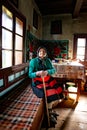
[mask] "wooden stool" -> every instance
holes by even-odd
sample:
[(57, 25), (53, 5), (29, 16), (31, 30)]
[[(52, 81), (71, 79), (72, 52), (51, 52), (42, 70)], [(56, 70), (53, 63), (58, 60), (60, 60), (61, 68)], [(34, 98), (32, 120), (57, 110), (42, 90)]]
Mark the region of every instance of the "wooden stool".
[[(77, 87), (76, 87), (76, 84), (74, 82), (66, 82), (66, 87), (68, 92), (68, 97), (72, 99), (76, 99), (76, 97), (77, 95), (74, 93), (73, 92), (77, 92)], [(72, 93), (71, 92), (72, 92)]]

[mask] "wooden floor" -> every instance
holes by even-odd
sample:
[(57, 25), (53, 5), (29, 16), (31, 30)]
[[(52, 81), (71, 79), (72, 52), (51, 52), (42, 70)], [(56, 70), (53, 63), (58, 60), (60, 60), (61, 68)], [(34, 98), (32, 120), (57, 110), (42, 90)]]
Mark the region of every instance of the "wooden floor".
[(87, 130), (87, 95), (81, 95), (79, 99), (79, 101), (76, 105), (76, 102), (74, 105), (74, 100), (69, 98), (68, 100), (64, 100), (62, 103), (58, 104), (59, 105), (55, 107), (54, 109), (58, 114), (59, 112), (59, 115), (57, 119), (57, 123), (55, 127), (56, 128), (51, 128), (45, 129), (47, 128), (41, 128), (41, 130)]

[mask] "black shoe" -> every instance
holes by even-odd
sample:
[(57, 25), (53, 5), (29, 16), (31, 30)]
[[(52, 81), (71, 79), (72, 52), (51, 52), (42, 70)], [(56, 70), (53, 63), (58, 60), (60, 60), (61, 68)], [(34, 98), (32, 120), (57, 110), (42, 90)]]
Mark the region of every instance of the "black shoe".
[(59, 116), (59, 114), (58, 114), (54, 111), (51, 110), (53, 109), (49, 109), (49, 115), (52, 116), (50, 115), (54, 116), (54, 117), (57, 121), (57, 116)]
[(55, 125), (57, 124), (55, 117), (54, 119), (54, 116), (51, 115), (50, 120), (50, 128), (54, 127), (55, 129)]
[(59, 116), (59, 114), (58, 114), (54, 111), (53, 111), (49, 113), (55, 117)]
[(56, 124), (54, 124), (51, 120), (50, 122), (50, 128), (54, 127), (54, 129)]
[(56, 120), (57, 120), (57, 117), (54, 113), (53, 115)]
[(49, 114), (52, 115), (59, 116), (59, 114), (58, 114), (54, 111), (51, 109), (47, 109), (49, 110)]
[(57, 124), (55, 117), (52, 115), (50, 115), (50, 122), (54, 124)]

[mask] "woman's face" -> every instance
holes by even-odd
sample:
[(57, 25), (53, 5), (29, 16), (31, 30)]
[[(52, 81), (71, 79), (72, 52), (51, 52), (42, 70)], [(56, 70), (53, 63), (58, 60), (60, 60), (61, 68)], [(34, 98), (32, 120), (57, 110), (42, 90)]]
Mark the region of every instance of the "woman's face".
[(45, 49), (42, 48), (40, 49), (38, 54), (41, 59), (44, 59), (42, 58), (46, 57), (46, 53)]

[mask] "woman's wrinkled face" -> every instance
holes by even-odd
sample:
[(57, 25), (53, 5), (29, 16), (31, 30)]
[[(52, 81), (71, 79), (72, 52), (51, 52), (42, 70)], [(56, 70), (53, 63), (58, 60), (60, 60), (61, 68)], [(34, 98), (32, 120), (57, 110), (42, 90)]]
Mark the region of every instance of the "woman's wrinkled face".
[(45, 56), (46, 58), (46, 53), (45, 49), (41, 48), (39, 51), (38, 56), (39, 54), (39, 57), (43, 59)]

